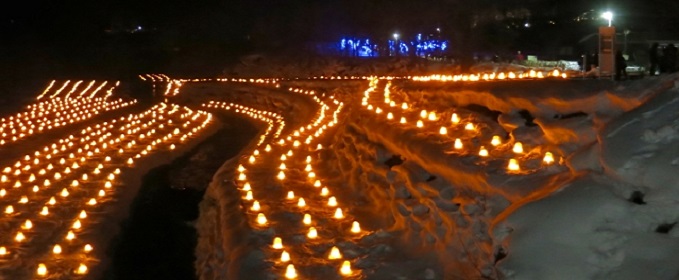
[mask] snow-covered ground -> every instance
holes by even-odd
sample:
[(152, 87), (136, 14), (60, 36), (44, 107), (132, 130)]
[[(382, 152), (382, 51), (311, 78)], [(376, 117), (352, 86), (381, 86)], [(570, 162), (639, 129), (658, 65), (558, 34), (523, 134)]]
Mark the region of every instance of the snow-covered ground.
[[(291, 262), (302, 279), (339, 279), (339, 262), (325, 261), (329, 248), (336, 245), (354, 270), (352, 277), (371, 279), (473, 279), (486, 278), (537, 279), (673, 279), (679, 276), (677, 264), (679, 206), (676, 170), (679, 163), (679, 140), (677, 75), (662, 77), (619, 83), (603, 80), (568, 80), (426, 83), (401, 80), (378, 80), (366, 94), (368, 82), (307, 81), (283, 82), (280, 89), (231, 84), (215, 85), (208, 98), (201, 98), (201, 83), (185, 85), (180, 96), (186, 102), (215, 98), (278, 113), (290, 124), (280, 138), (268, 136), (222, 167), (209, 187), (201, 211), (197, 268), (202, 280), (249, 275), (259, 278), (284, 278)], [(292, 184), (275, 180), (281, 155), (287, 152), (293, 139), (303, 140), (315, 130), (305, 126), (321, 116), (320, 107), (299, 103), (300, 97), (327, 103), (330, 111), (339, 109), (330, 102), (337, 99), (344, 104), (336, 124), (320, 137), (314, 138), (302, 151), (315, 162), (309, 168), (336, 198), (347, 216), (361, 224), (362, 235), (347, 236), (347, 221), (335, 226), (323, 196), (314, 195), (313, 180), (304, 179), (304, 166), (287, 162)], [(303, 213), (311, 213), (322, 240), (310, 241), (306, 236), (309, 227), (301, 224)], [(237, 178), (244, 173), (261, 208), (254, 211), (252, 201), (242, 198), (244, 183)], [(293, 257), (289, 262), (280, 261), (280, 250), (270, 247), (274, 237), (282, 237), (285, 250)], [(287, 189), (305, 198), (308, 205), (301, 208), (284, 201)], [(299, 86), (319, 91), (313, 94), (286, 91)], [(256, 224), (259, 212), (273, 222), (264, 226)], [(252, 154), (263, 166), (251, 168), (247, 162)], [(511, 152), (516, 142), (523, 142), (523, 153)], [(520, 171), (507, 170), (511, 160), (517, 160)], [(496, 134), (502, 143), (494, 147), (489, 141)], [(273, 154), (261, 153), (267, 144), (273, 145)], [(453, 112), (462, 119), (459, 124), (452, 122)], [(556, 162), (544, 161), (549, 152)], [(246, 166), (242, 172), (234, 171), (239, 164)], [(490, 156), (477, 155), (484, 148)], [(244, 98), (244, 92), (257, 92)], [(462, 148), (453, 146), (458, 139)]]

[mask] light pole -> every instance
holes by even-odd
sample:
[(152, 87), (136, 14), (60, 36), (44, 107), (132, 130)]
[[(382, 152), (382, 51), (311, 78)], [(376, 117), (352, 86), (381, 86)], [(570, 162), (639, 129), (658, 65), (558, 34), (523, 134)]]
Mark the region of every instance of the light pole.
[(607, 11), (602, 14), (602, 18), (608, 20), (608, 26), (611, 27), (612, 25), (613, 13), (609, 11)]
[(623, 51), (626, 56), (628, 54), (627, 49), (627, 44), (628, 40), (627, 37), (630, 32), (630, 30), (629, 29), (625, 29), (624, 32), (624, 49)]
[(394, 33), (393, 35), (394, 39), (394, 44), (395, 56), (398, 56), (400, 51), (400, 47), (398, 43), (399, 34), (398, 33)]

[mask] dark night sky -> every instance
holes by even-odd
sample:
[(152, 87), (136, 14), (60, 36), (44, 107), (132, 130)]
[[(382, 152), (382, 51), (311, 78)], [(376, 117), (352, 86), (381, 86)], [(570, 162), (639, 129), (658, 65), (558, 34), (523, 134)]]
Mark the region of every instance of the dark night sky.
[[(0, 10), (0, 65), (32, 65), (26, 72), (55, 73), (69, 66), (84, 74), (94, 66), (111, 65), (119, 68), (110, 71), (125, 72), (134, 67), (147, 67), (137, 71), (152, 71), (175, 64), (183, 66), (201, 56), (202, 61), (215, 62), (214, 56), (221, 55), (224, 62), (251, 51), (279, 51), (285, 49), (296, 49), (308, 42), (335, 42), (343, 36), (369, 37), (377, 41), (389, 39), (394, 32), (399, 32), (404, 38), (419, 33), (433, 32), (436, 27), (441, 27), (443, 36), (451, 40), (452, 49), (468, 56), (471, 51), (524, 50), (555, 52), (559, 47), (576, 42), (585, 35), (594, 32), (603, 21), (575, 25), (571, 19), (584, 11), (611, 8), (617, 15), (614, 23), (620, 28), (630, 28), (634, 36), (645, 35), (650, 38), (679, 38), (679, 1), (672, 0), (427, 0), (114, 0), (25, 0), (14, 2)], [(508, 30), (504, 22), (492, 20), (496, 14), (503, 14), (520, 8), (530, 9), (532, 28)], [(472, 28), (470, 23), (479, 15), (486, 17), (486, 25)], [(133, 34), (124, 31), (138, 25), (149, 31)], [(553, 19), (559, 24), (552, 26), (546, 24)], [(16, 70), (6, 66), (6, 73), (12, 73)], [(195, 68), (201, 69), (205, 64), (196, 63)]]
[(655, 0), (586, 1), (524, 0), (479, 0), (475, 1), (449, 0), (287, 0), (280, 1), (266, 0), (201, 0), (197, 1), (161, 0), (100, 0), (96, 1), (74, 0), (65, 1), (43, 0), (15, 1), (10, 8), (6, 7), (0, 11), (0, 26), (3, 32), (12, 32), (30, 36), (60, 36), (94, 34), (110, 27), (112, 23), (137, 24), (178, 32), (184, 36), (203, 37), (218, 36), (224, 38), (235, 39), (264, 32), (269, 36), (289, 36), (294, 39), (307, 40), (326, 40), (346, 34), (377, 33), (396, 31), (420, 30), (440, 25), (456, 26), (458, 10), (473, 8), (485, 9), (489, 8), (526, 7), (536, 13), (548, 11), (555, 12), (556, 17), (570, 18), (582, 11), (611, 7), (618, 14), (621, 21), (624, 17), (664, 19), (668, 17), (679, 17), (679, 1)]

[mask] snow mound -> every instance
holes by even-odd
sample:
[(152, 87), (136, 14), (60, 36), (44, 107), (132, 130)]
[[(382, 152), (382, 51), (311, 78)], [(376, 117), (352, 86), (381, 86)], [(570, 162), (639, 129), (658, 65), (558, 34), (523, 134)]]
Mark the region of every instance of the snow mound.
[(679, 188), (676, 183), (679, 161), (679, 91), (675, 88), (656, 93), (650, 100), (610, 121), (596, 131), (597, 141), (581, 149), (568, 159), (568, 164), (576, 174), (572, 181), (558, 186), (561, 190), (543, 199), (527, 204), (512, 213), (494, 229), (495, 238), (508, 253), (507, 257), (498, 264), (499, 271), (508, 279), (677, 279), (679, 275), (679, 253), (679, 228), (675, 227), (679, 220)]

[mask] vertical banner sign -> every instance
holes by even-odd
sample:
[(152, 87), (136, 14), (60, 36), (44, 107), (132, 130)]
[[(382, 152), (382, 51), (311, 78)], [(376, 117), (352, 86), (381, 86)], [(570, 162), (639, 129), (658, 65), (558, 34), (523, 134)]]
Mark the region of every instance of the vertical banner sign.
[(601, 26), (603, 27), (599, 27), (599, 66), (600, 76), (613, 76), (615, 72), (615, 27)]

